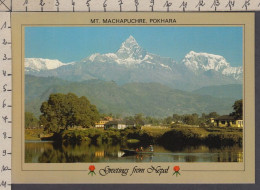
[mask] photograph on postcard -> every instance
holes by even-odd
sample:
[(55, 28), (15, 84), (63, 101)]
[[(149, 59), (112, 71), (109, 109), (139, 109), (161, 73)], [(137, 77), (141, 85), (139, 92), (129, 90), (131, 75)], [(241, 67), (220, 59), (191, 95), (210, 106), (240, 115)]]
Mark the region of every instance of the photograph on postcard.
[[(13, 103), (13, 125), (17, 127), (13, 132), (13, 178), (15, 183), (139, 183), (241, 183), (254, 182), (254, 43), (254, 14), (191, 14), (152, 14), (140, 13), (134, 16), (128, 13), (120, 14), (74, 13), (44, 14), (40, 17), (34, 17), (35, 13), (15, 13), (13, 17)], [(132, 20), (141, 20), (141, 23), (120, 23)], [(164, 23), (153, 23), (158, 19)]]
[(25, 30), (25, 58), (24, 62), (25, 84), (25, 163), (117, 162), (243, 162), (243, 27), (238, 26), (132, 27), (41, 27), (27, 26)]

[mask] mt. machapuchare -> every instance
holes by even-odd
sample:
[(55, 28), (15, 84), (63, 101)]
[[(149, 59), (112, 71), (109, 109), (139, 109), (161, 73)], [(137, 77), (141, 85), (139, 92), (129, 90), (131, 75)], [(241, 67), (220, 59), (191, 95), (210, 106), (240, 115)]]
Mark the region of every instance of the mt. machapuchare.
[(242, 84), (243, 72), (242, 67), (232, 67), (223, 56), (206, 53), (198, 53), (191, 51), (179, 62), (175, 61), (173, 58), (163, 57), (148, 52), (139, 45), (132, 35), (121, 44), (121, 47), (114, 53), (108, 53), (104, 54), (96, 53), (77, 62), (67, 63), (63, 63), (57, 60), (44, 59), (40, 58), (25, 58), (25, 73), (28, 74), (40, 77), (45, 77), (50, 76), (72, 81), (78, 82), (86, 80), (96, 79), (106, 81), (113, 81), (120, 85), (128, 83), (159, 83), (176, 89), (187, 90), (195, 90), (206, 86), (234, 84)]

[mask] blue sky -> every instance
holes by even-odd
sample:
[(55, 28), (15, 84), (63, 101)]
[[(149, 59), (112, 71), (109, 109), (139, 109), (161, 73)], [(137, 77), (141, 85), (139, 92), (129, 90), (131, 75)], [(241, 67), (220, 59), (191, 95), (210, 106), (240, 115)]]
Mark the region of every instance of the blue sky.
[(78, 61), (94, 53), (112, 53), (117, 51), (123, 41), (124, 41), (131, 35), (136, 39), (140, 46), (147, 50), (148, 52), (160, 55), (166, 57), (170, 57), (180, 62), (185, 55), (192, 50), (196, 52), (205, 52), (224, 56), (229, 63), (233, 66), (242, 66), (243, 48), (243, 31), (242, 27), (196, 27), (191, 27), (25, 27), (25, 58), (40, 58), (57, 59), (64, 62)]

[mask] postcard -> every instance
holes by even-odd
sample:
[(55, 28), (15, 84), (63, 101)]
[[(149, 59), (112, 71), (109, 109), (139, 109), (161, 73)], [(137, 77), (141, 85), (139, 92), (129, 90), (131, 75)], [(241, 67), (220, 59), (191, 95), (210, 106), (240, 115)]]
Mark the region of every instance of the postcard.
[(159, 183), (163, 184), (186, 183), (255, 183), (255, 145), (254, 55), (254, 13), (139, 13), (135, 14), (125, 13), (36, 13), (12, 13), (13, 93), (13, 110), (12, 179), (13, 183), (97, 183)]

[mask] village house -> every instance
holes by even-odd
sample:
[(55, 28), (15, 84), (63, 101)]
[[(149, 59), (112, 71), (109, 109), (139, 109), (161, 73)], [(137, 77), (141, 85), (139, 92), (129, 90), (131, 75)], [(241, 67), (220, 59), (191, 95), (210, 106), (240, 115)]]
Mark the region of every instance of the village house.
[(95, 123), (95, 127), (98, 128), (104, 128), (104, 125), (108, 122), (110, 121), (102, 120), (98, 121), (100, 122)]
[(124, 129), (128, 127), (135, 127), (135, 123), (131, 121), (124, 121), (112, 120), (114, 121), (110, 121), (106, 123), (104, 129), (120, 129), (120, 130)]
[(104, 120), (100, 120), (99, 122), (95, 123), (95, 127), (98, 128), (104, 128), (105, 124), (108, 122), (113, 120), (113, 118), (111, 117), (105, 117)]
[(215, 127), (243, 127), (243, 120), (239, 119), (235, 119), (233, 116), (225, 115), (224, 115), (219, 117), (214, 119), (215, 118), (211, 118), (211, 123), (213, 123)]

